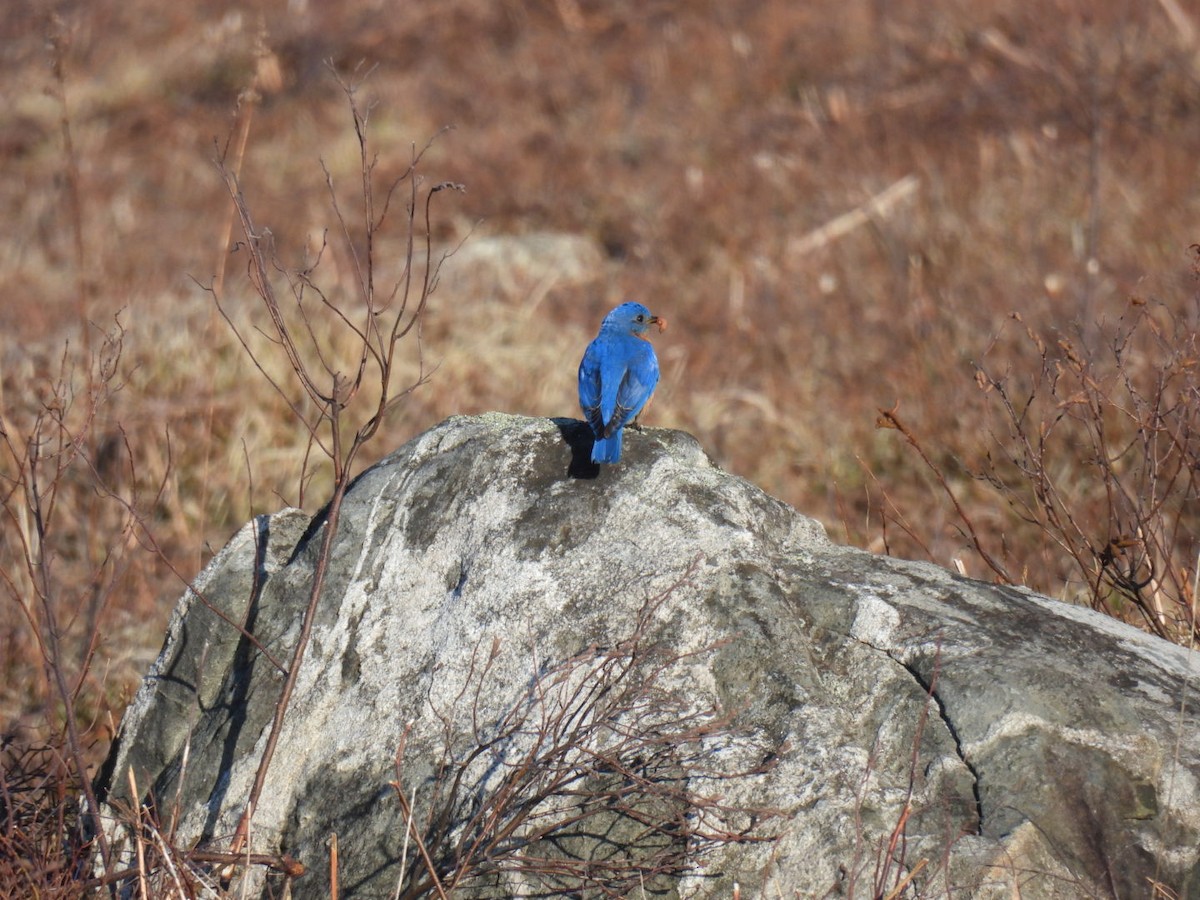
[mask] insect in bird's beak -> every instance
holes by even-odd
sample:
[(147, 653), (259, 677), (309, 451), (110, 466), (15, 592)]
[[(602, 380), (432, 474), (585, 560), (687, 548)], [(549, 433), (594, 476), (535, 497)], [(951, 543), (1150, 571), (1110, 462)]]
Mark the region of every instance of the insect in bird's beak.
[(665, 318), (657, 316), (651, 316), (649, 322), (657, 326), (659, 333), (661, 333), (665, 331), (667, 327), (667, 321)]

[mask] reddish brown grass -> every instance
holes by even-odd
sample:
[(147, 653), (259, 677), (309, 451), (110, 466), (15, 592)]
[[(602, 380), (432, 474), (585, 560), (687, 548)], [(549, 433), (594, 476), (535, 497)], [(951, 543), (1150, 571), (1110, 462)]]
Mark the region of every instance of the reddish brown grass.
[[(406, 3), (385, 13), (364, 0), (333, 5), (196, 2), (170, 10), (133, 0), (79, 5), (57, 18), (19, 3), (0, 15), (5, 106), (0, 115), (0, 205), (7, 234), (0, 262), (0, 410), (6, 435), (27, 437), (63, 371), (71, 394), (85, 397), (115, 315), (125, 329), (115, 389), (87, 426), (89, 454), (64, 472), (54, 536), (54, 591), (84, 746), (96, 758), (158, 639), (179, 587), (250, 513), (320, 499), (328, 484), (301, 484), (306, 440), (199, 289), (228, 259), (227, 294), (233, 307), (252, 293), (238, 256), (225, 257), (229, 199), (211, 161), (234, 134), (239, 93), (258, 86), (240, 180), (281, 256), (299, 267), (333, 225), (319, 159), (345, 197), (358, 190), (356, 148), (342, 96), (324, 65), (369, 67), (379, 177), (400, 175), (417, 144), (451, 124), (426, 158), (429, 177), (465, 183), (467, 191), (435, 236), (447, 245), (550, 231), (582, 235), (599, 246), (604, 263), (589, 277), (521, 273), (502, 281), (477, 266), (436, 294), (424, 330), (426, 361), (441, 366), (381, 433), (364, 463), (450, 414), (499, 409), (537, 415), (575, 415), (574, 365), (604, 309), (632, 295), (673, 322), (657, 341), (665, 375), (648, 423), (691, 430), (721, 464), (824, 521), (839, 540), (960, 566), (977, 577), (1009, 577), (1063, 598), (1093, 602), (1178, 640), (1185, 636), (1197, 552), (1194, 479), (1174, 480), (1169, 499), (1140, 509), (1161, 525), (1148, 608), (1103, 575), (1117, 550), (1144, 573), (1148, 532), (1136, 533), (1140, 489), (1130, 461), (1099, 466), (1065, 450), (1053, 458), (1054, 485), (1081, 524), (1068, 547), (1030, 510), (1012, 512), (1023, 485), (998, 387), (1007, 384), (1017, 417), (1038, 373), (1067, 373), (1117, 425), (1133, 394), (1154, 399), (1155, 373), (1174, 372), (1165, 397), (1187, 404), (1198, 298), (1186, 248), (1196, 240), (1197, 32), (1170, 4), (1061, 0), (1050, 7), (1003, 1), (703, 3), (451, 0), (433, 7)], [(52, 742), (63, 733), (32, 622), (9, 600), (0, 604), (0, 724)], [(354, 297), (345, 245), (332, 234), (319, 271), (330, 289)], [(5, 519), (0, 568), (24, 571), (13, 535), (27, 525)], [(1112, 369), (1114, 336), (1140, 315), (1134, 354)], [(875, 428), (880, 409), (892, 410), (925, 453), (924, 461), (895, 430)], [(1114, 482), (1133, 491), (1125, 507), (1107, 506)], [(1034, 413), (1053, 419), (1055, 394), (1045, 390)], [(5, 492), (16, 483), (15, 459), (4, 459)], [(1169, 589), (1170, 626), (1153, 603)], [(383, 245), (379, 258), (402, 259), (403, 247)]]

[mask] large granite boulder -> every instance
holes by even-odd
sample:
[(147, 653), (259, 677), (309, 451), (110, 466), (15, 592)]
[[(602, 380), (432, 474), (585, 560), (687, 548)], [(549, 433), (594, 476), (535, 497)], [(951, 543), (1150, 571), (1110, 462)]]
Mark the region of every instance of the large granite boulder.
[[(1156, 884), (1182, 897), (1200, 890), (1200, 657), (1098, 614), (1024, 591), (970, 580), (933, 565), (904, 562), (832, 545), (820, 526), (745, 481), (717, 469), (690, 436), (669, 430), (629, 434), (622, 463), (598, 470), (588, 462), (589, 438), (581, 422), (488, 415), (450, 419), (391, 454), (356, 480), (346, 500), (311, 641), (250, 832), (250, 851), (294, 857), (308, 869), (289, 886), (295, 898), (331, 895), (331, 836), (335, 834), (340, 897), (438, 896), (429, 868), (452, 896), (642, 896), (742, 897), (901, 896), (1009, 897), (1148, 896)], [(246, 525), (181, 598), (162, 651), (129, 709), (100, 784), (109, 812), (128, 807), (131, 781), (181, 846), (227, 849), (263, 751), (283, 673), (296, 639), (325, 522), (291, 509)], [(281, 895), (281, 876), (255, 865), (236, 872), (235, 896)], [(130, 852), (129, 830), (113, 827), (117, 847)]]

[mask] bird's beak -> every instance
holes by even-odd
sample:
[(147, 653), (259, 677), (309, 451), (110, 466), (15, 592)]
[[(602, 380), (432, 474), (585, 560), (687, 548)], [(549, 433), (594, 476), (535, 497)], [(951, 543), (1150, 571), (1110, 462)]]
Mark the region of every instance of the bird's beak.
[(649, 322), (657, 327), (660, 334), (665, 331), (667, 327), (667, 321), (665, 318), (657, 316), (651, 316)]

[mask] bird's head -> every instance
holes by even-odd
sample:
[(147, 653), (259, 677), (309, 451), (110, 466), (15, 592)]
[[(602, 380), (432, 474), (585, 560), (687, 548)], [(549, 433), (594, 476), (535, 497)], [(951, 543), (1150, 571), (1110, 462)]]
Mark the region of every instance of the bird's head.
[(666, 329), (666, 319), (651, 314), (650, 310), (641, 303), (633, 302), (626, 302), (613, 309), (605, 318), (602, 324), (602, 330), (607, 329), (639, 336), (643, 336), (650, 326), (657, 326), (660, 333)]

